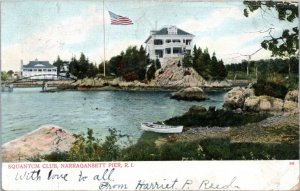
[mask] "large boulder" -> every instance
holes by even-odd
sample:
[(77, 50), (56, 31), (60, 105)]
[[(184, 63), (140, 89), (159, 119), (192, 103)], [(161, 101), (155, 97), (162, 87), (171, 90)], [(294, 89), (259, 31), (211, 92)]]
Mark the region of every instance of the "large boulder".
[(244, 104), (245, 101), (247, 97), (254, 96), (254, 92), (253, 89), (237, 87), (234, 88), (224, 95), (224, 103), (223, 107), (230, 110), (232, 109), (243, 108)]
[(293, 113), (299, 113), (298, 104), (297, 102), (291, 101), (284, 101), (284, 103), (283, 108), (284, 112)]
[(109, 86), (114, 86), (115, 87), (119, 86), (120, 81), (121, 82), (120, 78), (115, 78), (112, 80), (107, 81)]
[(283, 100), (276, 98), (268, 96), (251, 96), (247, 98), (246, 99), (244, 103), (244, 107), (243, 109), (247, 111), (268, 111), (275, 112), (282, 111), (283, 107)]
[(4, 162), (12, 162), (29, 161), (33, 159), (37, 156), (47, 155), (53, 152), (62, 152), (69, 151), (73, 144), (75, 140), (73, 134), (65, 130), (58, 126), (54, 125), (45, 125), (32, 132), (28, 134), (22, 136), (16, 139), (6, 143), (2, 145), (2, 158)]
[(200, 101), (208, 99), (208, 97), (207, 97), (202, 89), (198, 87), (189, 87), (191, 88), (186, 88), (178, 91), (171, 94), (171, 98), (179, 100), (185, 100), (192, 101), (197, 100), (195, 101)]
[(284, 100), (287, 101), (299, 102), (298, 101), (299, 91), (297, 90), (292, 90), (294, 91), (289, 91), (286, 95)]
[(258, 109), (258, 107), (260, 100), (258, 96), (249, 96), (251, 97), (247, 97), (245, 100), (244, 105), (244, 110), (251, 111), (257, 111)]

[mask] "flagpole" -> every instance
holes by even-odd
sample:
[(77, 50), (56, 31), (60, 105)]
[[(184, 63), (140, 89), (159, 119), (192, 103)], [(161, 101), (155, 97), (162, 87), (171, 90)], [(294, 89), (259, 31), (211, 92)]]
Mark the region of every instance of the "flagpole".
[(104, 36), (103, 34), (104, 40), (104, 63), (103, 61), (104, 69), (104, 78), (106, 76), (105, 67), (106, 63), (105, 65), (106, 59), (106, 57), (105, 52), (106, 54), (105, 47), (106, 47), (105, 44), (105, 20), (104, 5), (104, 0), (103, 1), (103, 28)]

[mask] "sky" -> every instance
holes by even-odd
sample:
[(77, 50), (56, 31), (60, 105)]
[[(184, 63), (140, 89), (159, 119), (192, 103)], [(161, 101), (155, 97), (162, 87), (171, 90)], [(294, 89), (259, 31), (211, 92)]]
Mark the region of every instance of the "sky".
[[(91, 62), (98, 64), (104, 59), (104, 46), (106, 60), (118, 54), (129, 46), (142, 46), (152, 30), (159, 29), (165, 26), (173, 25), (194, 35), (193, 43), (203, 49), (207, 47), (210, 53), (216, 52), (217, 59), (221, 59), (227, 64), (239, 62), (244, 59), (248, 59), (247, 55), (251, 54), (260, 49), (260, 42), (266, 38), (267, 34), (258, 31), (264, 31), (272, 27), (274, 35), (282, 33), (284, 29), (293, 27), (298, 25), (298, 19), (291, 23), (278, 21), (276, 12), (262, 13), (258, 11), (251, 13), (249, 18), (244, 17), (243, 11), (245, 7), (241, 1), (166, 0), (104, 0), (104, 6), (102, 0), (42, 0), (10, 1), (2, 1), (1, 12), (1, 70), (5, 71), (10, 70), (19, 71), (22, 59), (24, 64), (36, 59), (53, 63), (59, 55), (62, 60), (69, 60), (74, 56), (78, 59), (81, 52), (85, 54)], [(116, 14), (128, 17), (133, 21), (134, 25), (111, 25), (108, 10)], [(271, 56), (270, 52), (262, 50), (251, 57), (252, 60), (267, 59)]]

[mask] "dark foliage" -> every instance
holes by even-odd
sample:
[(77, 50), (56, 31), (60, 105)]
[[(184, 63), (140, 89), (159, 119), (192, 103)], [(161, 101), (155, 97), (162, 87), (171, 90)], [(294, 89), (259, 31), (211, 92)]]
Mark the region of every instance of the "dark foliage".
[(142, 45), (139, 50), (138, 50), (136, 46), (131, 47), (131, 46), (126, 49), (125, 53), (122, 51), (119, 55), (112, 57), (108, 63), (109, 73), (113, 73), (114, 74), (118, 77), (122, 77), (124, 80), (129, 81), (139, 80), (140, 81), (144, 80), (146, 75), (146, 66), (150, 64), (150, 60), (148, 54), (147, 56), (146, 51)]
[(161, 64), (159, 60), (159, 59), (154, 60), (156, 61), (151, 60), (150, 62), (151, 64), (146, 73), (147, 73), (147, 80), (150, 81), (150, 80), (155, 78), (155, 74), (156, 70), (160, 69), (161, 68)]
[(247, 70), (247, 65), (249, 68), (249, 72), (251, 73), (255, 73), (257, 68), (258, 73), (258, 77), (261, 76), (273, 75), (274, 73), (279, 74), (285, 75), (292, 74), (298, 74), (299, 72), (299, 59), (295, 57), (291, 57), (290, 59), (284, 59), (280, 58), (274, 59), (261, 60), (253, 61), (247, 62), (249, 61), (243, 61), (240, 63), (235, 63), (226, 65), (226, 70), (229, 72), (246, 72)]
[(62, 66), (63, 66), (63, 62), (60, 58), (58, 55), (57, 60), (52, 64), (57, 67), (57, 73), (58, 75), (60, 71)]
[(218, 61), (218, 60), (215, 53), (214, 52), (212, 57), (211, 57), (207, 48), (203, 51), (199, 46), (197, 49), (196, 44), (193, 49), (193, 54), (191, 55), (187, 53), (184, 55), (183, 62), (183, 67), (193, 67), (198, 73), (200, 75), (205, 79), (208, 80), (224, 80), (227, 75), (227, 72), (224, 64), (222, 60)]
[(270, 81), (272, 82), (267, 81), (264, 79), (259, 79), (256, 84), (253, 85), (254, 91), (256, 96), (265, 95), (282, 99), (284, 99), (285, 96), (288, 91), (288, 89), (285, 84), (281, 84), (277, 83)]
[[(284, 29), (281, 35), (275, 36), (271, 33), (271, 29), (269, 29), (269, 33), (266, 39), (261, 42), (261, 47), (272, 52), (272, 56), (291, 56), (296, 55), (299, 51), (299, 37), (298, 39), (299, 31), (297, 25), (291, 29)], [(250, 12), (254, 12), (255, 11), (260, 10), (263, 14), (267, 12), (271, 13), (274, 9), (278, 13), (277, 17), (280, 21), (290, 23), (294, 21), (294, 20), (298, 18), (298, 7), (297, 3), (291, 2), (269, 1), (243, 1), (246, 7), (244, 10), (244, 16), (248, 17)]]
[(173, 125), (182, 125), (186, 127), (199, 126), (211, 126), (209, 127), (216, 126), (222, 127), (233, 126), (238, 126), (243, 125), (249, 123), (260, 121), (268, 117), (269, 115), (270, 114), (262, 113), (235, 113), (231, 111), (217, 110), (215, 111), (209, 111), (197, 113), (188, 113), (182, 116), (180, 116), (174, 117), (165, 121), (166, 124)]
[(74, 56), (71, 60), (69, 67), (69, 72), (71, 73), (78, 78), (81, 79), (88, 77), (90, 78), (95, 77), (99, 72), (98, 67), (92, 63), (89, 62), (89, 61), (83, 53), (82, 52), (78, 61)]

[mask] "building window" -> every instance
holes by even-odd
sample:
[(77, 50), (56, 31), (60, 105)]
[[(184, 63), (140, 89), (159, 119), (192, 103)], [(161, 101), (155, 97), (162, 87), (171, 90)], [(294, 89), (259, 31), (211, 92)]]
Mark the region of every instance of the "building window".
[(44, 72), (48, 71), (46, 70), (48, 69), (43, 69)]
[(171, 48), (166, 48), (165, 50), (166, 54), (171, 54)]
[(28, 69), (29, 72), (32, 72), (32, 69)]
[(155, 54), (157, 57), (162, 58), (163, 56), (163, 50), (155, 50)]
[(32, 70), (36, 72), (37, 70), (38, 69), (34, 69)]
[(179, 47), (174, 47), (173, 50), (173, 54), (181, 54), (182, 53), (182, 49)]
[(186, 41), (186, 45), (191, 45), (191, 41), (193, 41), (191, 39), (187, 39)]
[(173, 41), (172, 39), (173, 43), (180, 43), (180, 39), (173, 39)]
[(154, 41), (154, 45), (162, 45), (163, 44), (163, 40), (159, 39), (155, 39)]
[(183, 43), (185, 43), (185, 39), (183, 39)]
[(42, 69), (38, 69), (38, 72), (42, 72)]
[(48, 72), (51, 72), (51, 69), (48, 69)]
[(167, 43), (171, 43), (171, 39), (167, 39), (166, 42)]
[(51, 70), (54, 72), (56, 72), (56, 69)]
[(23, 69), (23, 71), (27, 71), (27, 69)]

